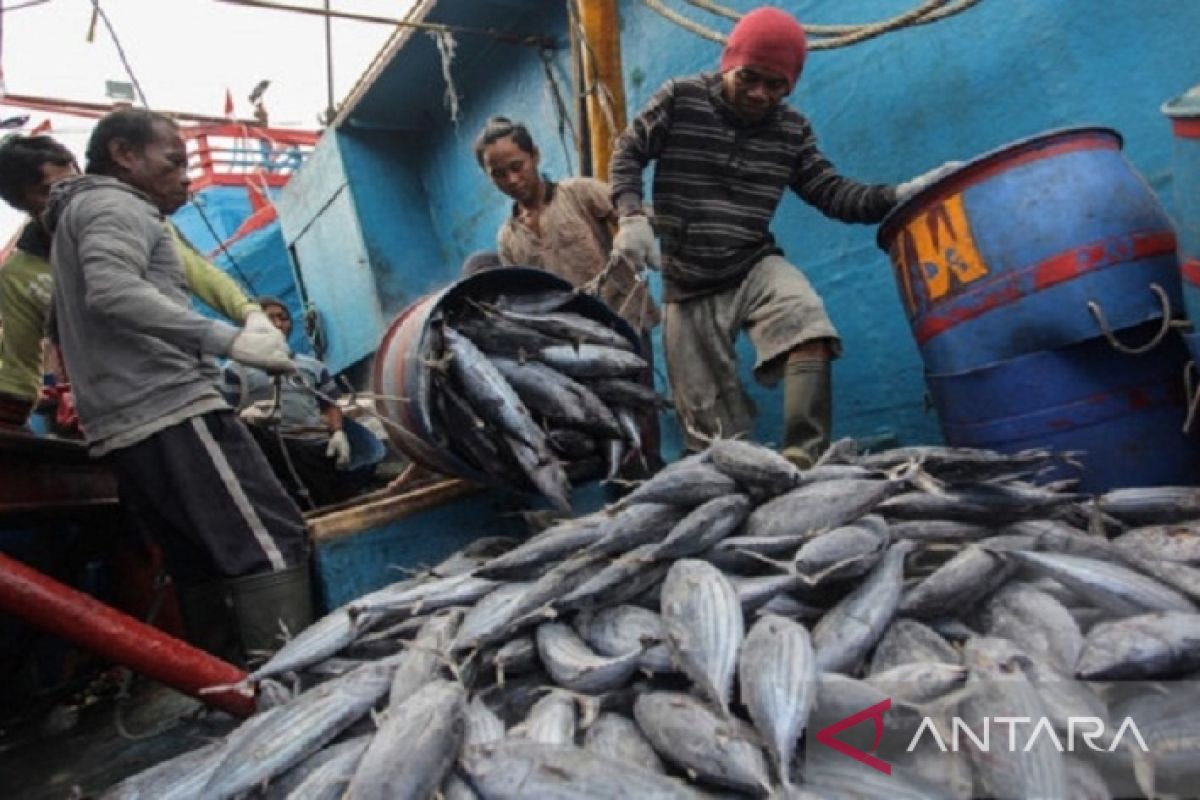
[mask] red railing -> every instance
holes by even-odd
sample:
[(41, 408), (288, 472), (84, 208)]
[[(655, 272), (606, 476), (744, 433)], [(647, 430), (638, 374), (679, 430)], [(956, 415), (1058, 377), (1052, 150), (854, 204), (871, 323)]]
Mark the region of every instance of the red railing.
[(319, 137), (317, 132), (281, 129), (231, 123), (184, 127), (182, 132), (188, 146), (188, 163), (192, 191), (198, 191), (210, 186), (246, 186), (278, 188), (283, 186), (308, 157)]

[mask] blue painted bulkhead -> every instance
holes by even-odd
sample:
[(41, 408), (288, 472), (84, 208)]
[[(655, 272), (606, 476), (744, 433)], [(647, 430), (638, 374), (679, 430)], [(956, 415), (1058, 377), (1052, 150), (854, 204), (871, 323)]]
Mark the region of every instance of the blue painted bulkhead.
[[(847, 175), (868, 182), (901, 181), (950, 159), (964, 159), (1047, 129), (1080, 124), (1110, 125), (1124, 134), (1127, 155), (1170, 209), (1171, 205), (1171, 132), (1157, 108), (1195, 82), (1200, 66), (1194, 31), (1200, 28), (1200, 3), (1176, 3), (1147, 15), (1142, 0), (985, 0), (959, 16), (837, 50), (812, 53), (791, 103), (810, 116), (828, 157)], [(369, 356), (387, 319), (421, 293), (453, 278), (466, 253), (491, 246), (509, 205), (475, 163), (470, 144), (488, 115), (503, 114), (528, 123), (541, 147), (543, 171), (560, 178), (578, 169), (578, 155), (560, 145), (555, 104), (538, 49), (462, 34), (450, 69), (461, 112), (457, 124), (449, 120), (438, 50), (429, 34), (407, 32), (365, 85), (352, 96), (335, 129), (282, 194), (279, 205), (283, 228), (309, 298), (318, 304), (329, 333), (331, 366), (339, 370)], [(934, 415), (925, 408), (922, 368), (885, 255), (874, 245), (875, 228), (833, 222), (789, 195), (772, 226), (781, 245), (818, 288), (844, 339), (845, 354), (835, 367), (836, 433), (913, 443), (940, 440)], [(669, 78), (715, 67), (721, 46), (682, 31), (636, 0), (622, 0), (621, 6), (625, 87), (630, 117)], [(541, 0), (425, 0), (418, 13), (433, 21), (551, 36), (558, 42), (550, 62), (560, 89), (571, 105), (565, 5)], [(815, 24), (867, 22), (907, 11), (915, 0), (789, 0), (776, 4)], [(779, 440), (779, 393), (751, 388), (762, 413), (755, 435), (764, 442)], [(672, 7), (708, 26), (727, 32), (732, 23), (675, 0)], [(725, 4), (744, 11), (758, 5), (750, 0), (730, 0)], [(751, 350), (742, 341), (748, 386)]]

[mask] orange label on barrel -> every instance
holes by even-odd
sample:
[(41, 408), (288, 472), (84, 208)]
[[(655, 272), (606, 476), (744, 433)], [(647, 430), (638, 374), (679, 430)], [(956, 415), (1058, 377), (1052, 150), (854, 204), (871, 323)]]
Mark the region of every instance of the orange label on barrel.
[(956, 194), (917, 215), (899, 232), (890, 252), (906, 306), (911, 316), (961, 288), (990, 274), (977, 249), (966, 215), (961, 194)]

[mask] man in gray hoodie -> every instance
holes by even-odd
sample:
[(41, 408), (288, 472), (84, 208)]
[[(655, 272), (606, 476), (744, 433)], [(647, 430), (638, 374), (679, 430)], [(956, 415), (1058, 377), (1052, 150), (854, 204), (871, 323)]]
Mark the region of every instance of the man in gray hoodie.
[(219, 374), (214, 357), (223, 356), (278, 374), (293, 370), (284, 338), (275, 329), (239, 328), (203, 317), (190, 308), (184, 269), (165, 220), (188, 199), (186, 148), (174, 121), (146, 110), (122, 110), (101, 119), (88, 142), (86, 175), (55, 184), (43, 221), (53, 236), (51, 260), (55, 277), (54, 324), (74, 386), (81, 424), (92, 456), (109, 458), (119, 479), (125, 504), (160, 544), (177, 587), (189, 637), (202, 648), (236, 661), (252, 650), (275, 649), (281, 624), (294, 632), (311, 621), (306, 530), (300, 512), (279, 483), (259, 448), (217, 390)]

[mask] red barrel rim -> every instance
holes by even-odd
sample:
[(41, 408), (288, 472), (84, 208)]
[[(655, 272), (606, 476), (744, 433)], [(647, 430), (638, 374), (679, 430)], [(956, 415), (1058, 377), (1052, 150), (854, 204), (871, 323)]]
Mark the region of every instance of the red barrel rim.
[(965, 162), (963, 166), (909, 198), (892, 209), (880, 224), (876, 240), (879, 247), (886, 252), (897, 230), (905, 226), (920, 210), (945, 197), (960, 193), (971, 186), (984, 182), (999, 173), (1018, 165), (1078, 150), (1097, 149), (1122, 149), (1123, 137), (1115, 129), (1099, 126), (1086, 126), (1054, 130), (1012, 142)]

